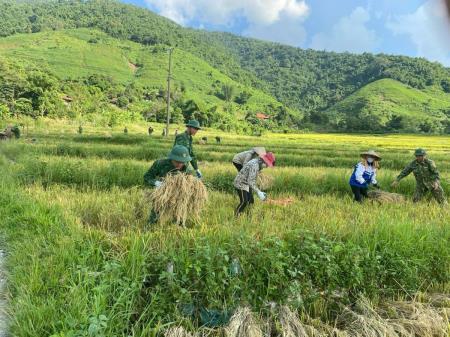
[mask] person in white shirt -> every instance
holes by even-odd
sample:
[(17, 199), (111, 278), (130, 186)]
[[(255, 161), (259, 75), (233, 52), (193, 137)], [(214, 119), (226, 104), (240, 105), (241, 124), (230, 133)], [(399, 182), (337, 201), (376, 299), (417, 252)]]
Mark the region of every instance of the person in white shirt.
[(372, 185), (377, 188), (380, 188), (376, 179), (377, 170), (379, 167), (379, 163), (381, 159), (380, 155), (373, 150), (369, 150), (369, 151), (361, 153), (362, 160), (357, 164), (355, 166), (349, 182), (351, 188), (354, 195), (354, 200), (361, 203), (367, 196), (368, 189), (370, 185)]

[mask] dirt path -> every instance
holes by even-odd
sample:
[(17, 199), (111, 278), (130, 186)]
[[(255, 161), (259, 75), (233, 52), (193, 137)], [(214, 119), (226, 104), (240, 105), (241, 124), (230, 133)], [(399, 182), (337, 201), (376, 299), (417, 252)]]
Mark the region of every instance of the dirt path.
[(2, 250), (0, 250), (0, 337), (9, 337), (8, 330), (8, 324), (7, 307), (6, 284), (6, 276), (4, 270), (4, 266), (5, 252)]

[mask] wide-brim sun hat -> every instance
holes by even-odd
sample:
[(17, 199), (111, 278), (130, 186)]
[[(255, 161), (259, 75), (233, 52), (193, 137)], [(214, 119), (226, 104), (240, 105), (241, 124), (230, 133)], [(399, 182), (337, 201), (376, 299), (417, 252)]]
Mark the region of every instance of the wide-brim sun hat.
[(263, 147), (254, 147), (252, 150), (260, 157), (262, 158), (267, 153), (265, 148)]
[(200, 123), (196, 120), (190, 120), (186, 125), (186, 127), (191, 127), (196, 129), (199, 130), (201, 129)]
[(381, 160), (382, 159), (380, 155), (376, 152), (374, 150), (371, 150), (364, 152), (360, 154), (361, 157), (370, 156), (376, 158), (377, 160)]
[(168, 156), (169, 159), (179, 162), (186, 163), (191, 162), (192, 158), (189, 154), (189, 150), (185, 147), (181, 145), (175, 145)]
[(275, 164), (275, 157), (273, 153), (272, 152), (268, 152), (260, 158), (266, 163), (268, 167), (273, 167)]

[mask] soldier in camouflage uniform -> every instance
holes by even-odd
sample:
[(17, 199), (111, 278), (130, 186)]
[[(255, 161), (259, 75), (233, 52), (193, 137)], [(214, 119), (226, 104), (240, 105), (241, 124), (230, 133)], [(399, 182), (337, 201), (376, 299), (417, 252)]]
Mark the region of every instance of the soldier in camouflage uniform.
[(202, 174), (198, 168), (198, 164), (193, 149), (193, 137), (201, 128), (199, 122), (195, 120), (190, 120), (186, 125), (187, 128), (185, 132), (177, 135), (175, 138), (174, 146), (177, 145), (181, 145), (187, 148), (189, 152), (190, 157), (192, 158), (190, 162), (193, 168), (196, 172), (197, 178), (202, 178)]
[[(167, 159), (156, 160), (153, 164), (145, 174), (144, 177), (144, 184), (149, 187), (160, 188), (163, 184), (162, 179), (168, 175), (175, 174), (180, 172), (184, 173), (187, 172), (187, 163), (192, 160), (186, 147), (180, 145), (176, 145), (172, 150)], [(158, 220), (158, 216), (154, 209), (152, 211), (149, 220), (149, 224), (155, 224)]]
[(416, 181), (416, 189), (414, 193), (413, 200), (414, 202), (418, 202), (424, 197), (427, 192), (431, 192), (434, 198), (441, 204), (445, 204), (447, 203), (444, 192), (441, 186), (439, 173), (434, 162), (427, 158), (425, 150), (418, 148), (415, 152), (416, 159), (406, 166), (397, 177), (392, 184), (392, 187), (397, 187), (401, 179), (407, 176), (412, 172), (414, 174)]

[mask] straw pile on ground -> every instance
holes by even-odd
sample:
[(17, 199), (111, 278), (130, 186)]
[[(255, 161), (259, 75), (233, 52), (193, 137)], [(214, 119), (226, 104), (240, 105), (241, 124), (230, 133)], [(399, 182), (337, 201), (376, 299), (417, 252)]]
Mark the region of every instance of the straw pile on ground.
[(338, 324), (345, 326), (347, 334), (352, 337), (357, 337), (361, 336), (368, 337), (377, 337), (381, 336), (398, 337), (407, 337), (407, 331), (400, 326), (396, 327), (392, 324), (380, 316), (372, 307), (370, 303), (367, 299), (362, 298), (357, 302), (355, 310), (346, 307), (338, 318)]
[(260, 189), (265, 190), (269, 189), (273, 186), (274, 182), (274, 177), (263, 173), (259, 173), (257, 179), (257, 184)]
[(178, 224), (185, 226), (187, 220), (198, 220), (201, 212), (205, 205), (208, 196), (206, 188), (202, 181), (191, 175), (185, 174), (170, 175), (165, 178), (162, 186), (154, 190), (150, 197), (154, 209), (159, 216), (160, 221), (163, 223), (174, 221)]
[(445, 308), (437, 308), (433, 307), (429, 304), (416, 302), (399, 302), (389, 302), (384, 304), (380, 311), (381, 315), (388, 317), (388, 321), (396, 326), (400, 326), (409, 333), (409, 335), (403, 334), (398, 336), (442, 337), (446, 337), (449, 336), (450, 330), (450, 324), (448, 316), (445, 311)]
[(368, 193), (368, 197), (373, 200), (377, 201), (381, 203), (393, 203), (402, 202), (406, 201), (404, 196), (400, 194), (387, 192), (379, 190), (375, 190), (373, 191), (369, 191)]
[(296, 314), (291, 311), (288, 306), (282, 306), (279, 313), (279, 319), (281, 326), (282, 333), (282, 337), (324, 337), (325, 335), (312, 326), (302, 323)]
[(270, 317), (256, 319), (249, 307), (242, 307), (238, 308), (225, 328), (205, 330), (201, 328), (193, 334), (180, 327), (174, 327), (166, 331), (165, 337), (268, 337), (272, 336), (287, 337), (446, 337), (450, 336), (449, 318), (447, 313), (449, 296), (445, 294), (439, 294), (429, 299), (428, 303), (420, 303), (416, 301), (394, 301), (384, 302), (375, 307), (368, 299), (361, 297), (350, 307), (344, 307), (334, 323), (328, 324), (317, 319), (313, 319), (304, 314), (300, 317), (287, 306), (282, 306), (276, 311), (272, 311)]
[(165, 331), (164, 337), (191, 337), (195, 336), (193, 335), (180, 326), (176, 327), (169, 328), (166, 332)]
[(267, 203), (271, 205), (274, 205), (281, 206), (285, 207), (292, 204), (295, 200), (294, 198), (290, 197), (286, 198), (274, 199), (267, 199)]
[(226, 337), (263, 337), (263, 333), (260, 326), (254, 317), (250, 309), (244, 307), (236, 310), (229, 323), (225, 331)]

